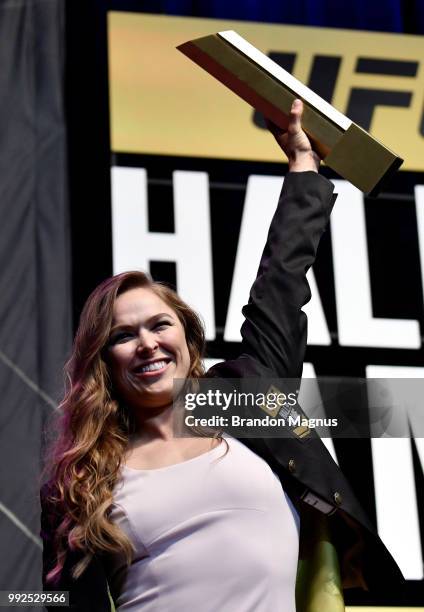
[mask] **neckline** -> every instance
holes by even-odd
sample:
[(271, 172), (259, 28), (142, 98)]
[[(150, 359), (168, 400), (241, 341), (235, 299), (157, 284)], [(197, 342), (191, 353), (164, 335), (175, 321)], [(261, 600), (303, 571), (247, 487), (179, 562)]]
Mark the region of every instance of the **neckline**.
[(146, 474), (155, 473), (173, 469), (174, 468), (182, 467), (195, 462), (199, 462), (208, 458), (217, 452), (217, 450), (221, 449), (223, 444), (222, 439), (219, 444), (218, 444), (213, 448), (189, 459), (182, 461), (158, 468), (142, 469), (130, 467), (125, 464), (124, 463), (122, 467), (124, 471)]

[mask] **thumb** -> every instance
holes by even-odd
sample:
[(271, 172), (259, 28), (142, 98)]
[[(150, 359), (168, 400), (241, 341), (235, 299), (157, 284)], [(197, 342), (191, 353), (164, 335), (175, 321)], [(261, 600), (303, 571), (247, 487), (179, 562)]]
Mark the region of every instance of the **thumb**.
[(299, 99), (295, 99), (292, 104), (291, 109), (289, 116), (288, 132), (292, 134), (297, 134), (301, 129), (301, 118), (303, 111), (303, 102)]

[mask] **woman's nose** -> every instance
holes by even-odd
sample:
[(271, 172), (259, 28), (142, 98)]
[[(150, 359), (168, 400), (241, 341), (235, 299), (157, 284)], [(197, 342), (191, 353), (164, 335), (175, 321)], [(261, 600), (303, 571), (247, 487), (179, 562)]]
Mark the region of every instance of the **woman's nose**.
[(156, 349), (158, 345), (157, 340), (155, 334), (149, 331), (144, 330), (140, 332), (137, 347), (137, 351), (142, 352), (146, 351), (147, 352), (151, 352)]

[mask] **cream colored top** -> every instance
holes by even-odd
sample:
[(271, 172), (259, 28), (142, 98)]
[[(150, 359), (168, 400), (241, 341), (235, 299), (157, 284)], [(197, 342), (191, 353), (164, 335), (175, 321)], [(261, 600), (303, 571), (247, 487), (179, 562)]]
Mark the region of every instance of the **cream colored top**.
[(112, 518), (130, 537), (136, 549), (132, 564), (128, 567), (120, 556), (111, 556), (107, 561), (108, 579), (117, 610), (150, 612), (295, 612), (295, 582), (298, 556), (299, 526), (298, 516), (275, 474), (263, 460), (236, 439), (226, 437), (229, 447), (228, 454), (224, 442), (207, 452), (187, 461), (158, 469), (140, 470), (124, 466), (120, 481), (115, 490)]

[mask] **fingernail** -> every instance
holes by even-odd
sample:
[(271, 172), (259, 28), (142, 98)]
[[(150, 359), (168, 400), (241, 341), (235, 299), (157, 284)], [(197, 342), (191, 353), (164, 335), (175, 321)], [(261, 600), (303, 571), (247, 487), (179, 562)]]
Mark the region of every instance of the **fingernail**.
[(294, 109), (298, 107), (299, 107), (300, 103), (301, 105), (301, 100), (299, 99), (295, 99), (292, 104), (292, 108)]

